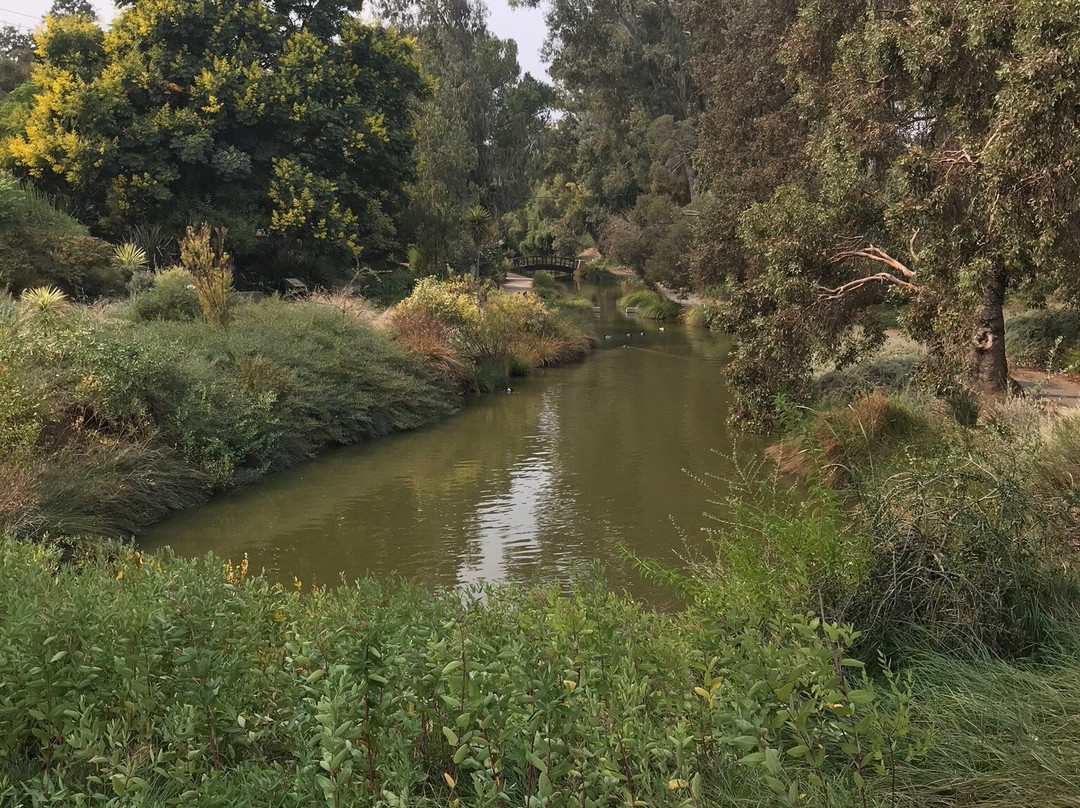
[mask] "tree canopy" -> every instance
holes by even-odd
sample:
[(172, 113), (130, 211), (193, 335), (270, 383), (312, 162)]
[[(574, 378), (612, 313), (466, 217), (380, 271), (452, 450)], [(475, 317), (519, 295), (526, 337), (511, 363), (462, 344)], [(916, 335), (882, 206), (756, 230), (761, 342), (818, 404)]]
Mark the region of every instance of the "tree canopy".
[(412, 46), (392, 30), (363, 23), (355, 15), (360, 2), (307, 3), (227, 0), (218, 3), (170, 0), (156, 3), (128, 2), (107, 32), (84, 13), (52, 17), (38, 36), (33, 82), (43, 89), (33, 99), (22, 133), (10, 139), (6, 146), (17, 170), (76, 211), (101, 234), (116, 236), (144, 221), (164, 223), (174, 232), (195, 221), (228, 228), (232, 251), (246, 266), (322, 261), (338, 271), (363, 253), (366, 261), (392, 255), (399, 247), (396, 224), (407, 202), (405, 186), (414, 176), (413, 152), (416, 105), (427, 89)]
[[(1080, 19), (1069, 5), (1046, 0), (1018, 3), (849, 0), (837, 4), (805, 0), (756, 30), (775, 39), (791, 91), (786, 90), (775, 67), (749, 84), (748, 94), (776, 99), (758, 107), (759, 114), (796, 115), (808, 125), (802, 162), (777, 172), (775, 189), (762, 201), (770, 181), (757, 185), (755, 163), (734, 164), (722, 153), (729, 145), (710, 139), (702, 142), (715, 194), (740, 183), (753, 190), (735, 221), (746, 271), (732, 276), (714, 265), (710, 277), (730, 277), (724, 323), (741, 338), (731, 374), (745, 394), (746, 414), (761, 415), (777, 395), (802, 396), (814, 361), (845, 365), (881, 343), (883, 326), (875, 310), (886, 302), (903, 304), (902, 327), (930, 348), (930, 374), (945, 384), (960, 377), (983, 390), (1003, 391), (1008, 383), (1002, 309), (1009, 291), (1027, 287), (1057, 293), (1064, 302), (1079, 303), (1075, 273), (1080, 219), (1076, 161), (1080, 151)], [(717, 68), (716, 88), (729, 84), (744, 67), (722, 56), (728, 42), (702, 42), (705, 64)]]

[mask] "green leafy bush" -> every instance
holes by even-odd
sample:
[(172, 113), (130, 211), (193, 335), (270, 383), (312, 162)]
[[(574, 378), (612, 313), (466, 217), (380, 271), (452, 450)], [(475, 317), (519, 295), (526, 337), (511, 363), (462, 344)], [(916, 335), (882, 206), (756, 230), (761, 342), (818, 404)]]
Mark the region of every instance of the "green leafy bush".
[(302, 594), (245, 577), (246, 566), (145, 556), (124, 547), (62, 565), (58, 551), (0, 540), (0, 726), (0, 802), (92, 803), (119, 798), (126, 804), (334, 805), (637, 805), (788, 804), (829, 805), (840, 799), (890, 794), (894, 778), (922, 753), (926, 737), (910, 728), (911, 703), (903, 676), (879, 691), (848, 651), (857, 634), (804, 615), (779, 614), (769, 621), (719, 621), (706, 612), (663, 615), (600, 588), (580, 587), (568, 595), (519, 588), (432, 594), (370, 582)]
[(1010, 362), (1020, 365), (1046, 368), (1053, 358), (1055, 363), (1060, 370), (1066, 355), (1080, 339), (1080, 312), (1065, 310), (1054, 310), (1044, 309), (1030, 311), (1008, 318), (1005, 329), (1006, 339), (1006, 349)]
[(628, 293), (619, 298), (618, 303), (619, 308), (636, 307), (638, 316), (646, 319), (659, 320), (668, 320), (678, 318), (682, 310), (680, 304), (672, 300), (659, 292), (646, 289), (640, 289)]
[(179, 321), (193, 321), (201, 316), (202, 311), (193, 278), (185, 269), (174, 269), (154, 274), (152, 287), (136, 295), (131, 306), (132, 317), (137, 321), (143, 322), (156, 320)]
[(120, 293), (126, 279), (123, 271), (116, 266), (113, 259), (113, 248), (104, 241), (89, 236), (86, 229), (73, 218), (54, 207), (46, 197), (32, 188), (16, 182), (6, 175), (0, 175), (3, 186), (0, 196), (0, 283), (5, 284), (15, 293), (31, 287), (55, 285), (71, 296), (89, 298)]
[(417, 283), (412, 293), (395, 308), (389, 320), (407, 350), (426, 359), (433, 367), (449, 369), (479, 392), (504, 386), (510, 376), (527, 374), (534, 367), (562, 364), (582, 357), (591, 347), (592, 341), (573, 313), (563, 306), (564, 298), (555, 286), (550, 290), (550, 304), (539, 294), (525, 295), (510, 294), (464, 277), (446, 279), (424, 278)]
[[(945, 402), (886, 396), (879, 392), (837, 408), (816, 413), (797, 427), (798, 433), (770, 451), (782, 469), (838, 491), (840, 509), (813, 505), (821, 518), (815, 541), (799, 540), (811, 551), (808, 556), (786, 554), (783, 568), (796, 573), (794, 586), (813, 598), (823, 594), (834, 618), (860, 626), (868, 646), (892, 649), (915, 644), (945, 653), (1023, 656), (1047, 643), (1057, 618), (1078, 593), (1069, 570), (1076, 562), (1068, 538), (1075, 525), (1072, 484), (1079, 442), (1072, 418), (1046, 425), (1031, 407), (1015, 403), (984, 409), (982, 420), (968, 427), (957, 422)], [(822, 536), (836, 554), (825, 563), (809, 564), (821, 555)], [(809, 529), (809, 521), (794, 523)]]

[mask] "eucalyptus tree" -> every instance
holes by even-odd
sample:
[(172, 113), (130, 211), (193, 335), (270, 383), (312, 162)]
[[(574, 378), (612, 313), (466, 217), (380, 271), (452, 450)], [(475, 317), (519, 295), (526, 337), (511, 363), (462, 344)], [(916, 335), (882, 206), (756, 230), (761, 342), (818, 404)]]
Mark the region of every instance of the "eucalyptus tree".
[(751, 268), (730, 290), (726, 322), (741, 338), (732, 371), (749, 413), (762, 414), (776, 394), (802, 395), (815, 359), (845, 365), (881, 342), (882, 326), (874, 310), (886, 301), (905, 303), (901, 326), (930, 348), (932, 376), (947, 385), (962, 380), (986, 392), (1003, 392), (1009, 386), (1002, 310), (1010, 292), (1028, 284), (1055, 291), (1065, 303), (1080, 304), (1080, 282), (1074, 269), (1080, 252), (1080, 128), (1080, 16), (1070, 4), (1044, 0), (1010, 3), (979, 0), (802, 1), (780, 51), (798, 88), (794, 102), (809, 125), (805, 171), (741, 217), (740, 233)]
[[(685, 219), (671, 210), (693, 202), (699, 189), (695, 154), (698, 147), (697, 122), (703, 103), (693, 72), (692, 30), (686, 0), (516, 0), (517, 5), (544, 9), (549, 34), (545, 49), (563, 113), (562, 142), (549, 168), (549, 176), (566, 176), (584, 188), (596, 208), (586, 219), (601, 223), (593, 237), (612, 259), (635, 255), (634, 267), (653, 280), (688, 285), (684, 262), (669, 263), (647, 259), (642, 251), (661, 241), (685, 240)], [(662, 273), (644, 269), (664, 265)]]
[(30, 33), (12, 25), (0, 26), (0, 99), (27, 81), (30, 76), (34, 55), (34, 42)]
[(487, 8), (481, 0), (380, 0), (376, 7), (380, 15), (417, 40), (420, 61), (433, 89), (421, 108), (417, 124), (418, 177), (413, 187), (409, 219), (416, 268), (426, 272), (442, 271), (446, 266), (471, 267), (472, 245), (460, 227), (468, 208), (477, 200), (497, 219), (523, 206), (540, 171), (552, 97), (550, 87), (528, 74), (523, 75), (517, 59), (517, 43), (493, 36), (487, 27)]

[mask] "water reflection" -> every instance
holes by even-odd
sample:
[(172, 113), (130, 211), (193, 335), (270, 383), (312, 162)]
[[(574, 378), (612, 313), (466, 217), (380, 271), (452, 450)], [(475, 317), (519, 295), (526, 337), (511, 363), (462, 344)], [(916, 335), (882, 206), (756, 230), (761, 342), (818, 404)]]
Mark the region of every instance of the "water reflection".
[(142, 542), (152, 548), (167, 544), (188, 555), (211, 551), (234, 559), (247, 552), (253, 566), (278, 579), (331, 583), (368, 574), (399, 575), (438, 587), (490, 580), (567, 580), (598, 561), (608, 566), (611, 582), (647, 598), (661, 595), (623, 564), (621, 548), (674, 564), (683, 546), (676, 522), (694, 544), (699, 540), (705, 496), (683, 471), (722, 476), (730, 471), (732, 438), (726, 424), (728, 396), (720, 373), (728, 345), (721, 337), (668, 326), (661, 333), (656, 327), (615, 318), (608, 305), (599, 352), (583, 364), (541, 373), (516, 385), (514, 392), (481, 398), (443, 424), (332, 453), (305, 467), (277, 475), (157, 526)]

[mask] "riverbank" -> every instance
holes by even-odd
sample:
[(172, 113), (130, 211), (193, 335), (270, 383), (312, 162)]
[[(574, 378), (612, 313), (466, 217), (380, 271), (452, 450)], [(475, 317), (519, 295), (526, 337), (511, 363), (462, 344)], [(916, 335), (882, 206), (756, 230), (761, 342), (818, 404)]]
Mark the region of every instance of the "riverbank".
[[(288, 302), (273, 298), (257, 303), (235, 302), (226, 328), (211, 324), (184, 303), (185, 285), (170, 289), (173, 278), (162, 278), (151, 299), (164, 302), (170, 319), (146, 318), (140, 303), (90, 307), (61, 304), (46, 312), (9, 303), (0, 318), (0, 527), (24, 538), (124, 538), (168, 513), (198, 505), (214, 493), (251, 482), (268, 473), (302, 463), (329, 446), (351, 444), (430, 423), (455, 412), (465, 392), (488, 390), (535, 366), (580, 358), (590, 340), (562, 315), (538, 301), (529, 302), (529, 312), (493, 290), (485, 302), (445, 323), (423, 298), (410, 298), (399, 308), (412, 316), (387, 315), (390, 325), (375, 327), (370, 308), (347, 296)], [(576, 349), (551, 351), (554, 332)], [(444, 290), (434, 280), (422, 292), (437, 299)], [(440, 329), (416, 330), (417, 318)]]

